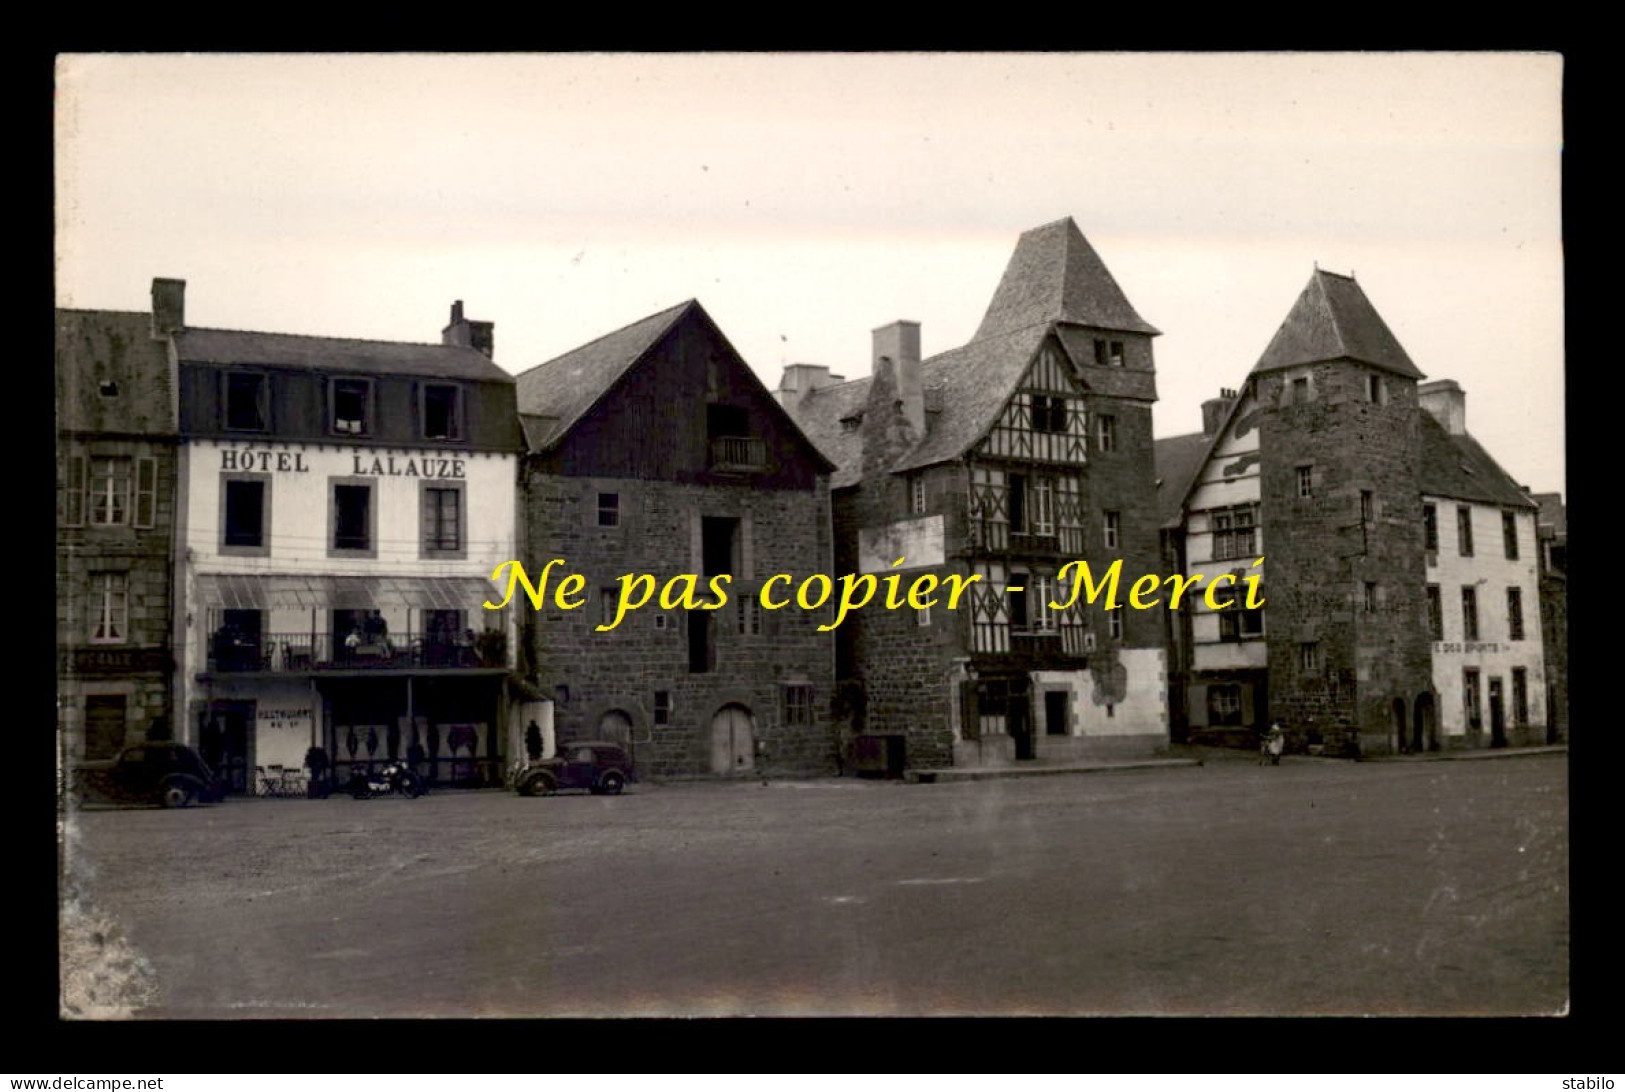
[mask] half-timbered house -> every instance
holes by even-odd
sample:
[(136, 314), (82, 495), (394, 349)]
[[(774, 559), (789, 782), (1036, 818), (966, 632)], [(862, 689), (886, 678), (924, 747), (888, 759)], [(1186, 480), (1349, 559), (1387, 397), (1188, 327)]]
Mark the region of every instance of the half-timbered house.
[(875, 331), (871, 376), (845, 383), (821, 366), (798, 364), (786, 369), (778, 396), (838, 468), (832, 480), (837, 572), (975, 577), (952, 610), (945, 600), (853, 614), (838, 630), (838, 669), (852, 760), (891, 769), (1076, 758), (1149, 748), (1167, 739), (1161, 621), (1154, 611), (1117, 609), (1073, 595), (1078, 561), (1087, 561), (1098, 580), (1119, 560), (1125, 584), (1158, 566), (1151, 427), (1155, 385), (1151, 339), (1159, 332), (1140, 317), (1070, 217), (1023, 233), (988, 310), (970, 343), (922, 361), (918, 323), (898, 322)]

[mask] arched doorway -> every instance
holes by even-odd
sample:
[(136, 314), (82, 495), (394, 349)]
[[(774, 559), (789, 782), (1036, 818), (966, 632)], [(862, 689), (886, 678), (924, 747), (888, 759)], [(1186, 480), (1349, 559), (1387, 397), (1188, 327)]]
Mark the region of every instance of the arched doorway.
[(1439, 743), (1436, 733), (1436, 718), (1432, 693), (1422, 693), (1414, 701), (1413, 734), (1413, 748), (1419, 752), (1423, 750), (1439, 750)]
[(613, 710), (603, 713), (598, 722), (596, 738), (601, 740), (619, 743), (625, 746), (630, 744), (633, 724), (629, 715), (622, 710)]
[(754, 724), (752, 716), (746, 707), (732, 703), (722, 707), (713, 718), (711, 729), (711, 772), (720, 774), (749, 772), (754, 769)]
[(1409, 752), (1412, 748), (1412, 742), (1407, 733), (1407, 704), (1403, 698), (1397, 697), (1392, 701), (1392, 711), (1395, 733), (1396, 751), (1401, 754)]

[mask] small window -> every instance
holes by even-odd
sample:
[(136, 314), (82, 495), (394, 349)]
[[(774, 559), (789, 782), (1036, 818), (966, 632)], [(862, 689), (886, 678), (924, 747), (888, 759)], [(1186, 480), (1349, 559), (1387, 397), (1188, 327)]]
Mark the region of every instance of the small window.
[(1094, 339), (1096, 362), (1098, 366), (1123, 367), (1125, 361), (1124, 342), (1118, 340)]
[(619, 596), (616, 588), (610, 587), (602, 587), (600, 591), (599, 601), (600, 605), (598, 625), (606, 627), (613, 625), (617, 615), (617, 605), (619, 601)]
[(614, 527), (620, 525), (620, 498), (618, 493), (605, 493), (599, 492), (597, 496), (597, 525), (604, 527)]
[(89, 502), (90, 524), (102, 526), (123, 525), (130, 522), (133, 487), (132, 473), (133, 461), (126, 457), (93, 457), (90, 461), (90, 479)]
[(1363, 596), (1364, 612), (1369, 613), (1376, 613), (1378, 609), (1378, 586), (1376, 582), (1366, 581), (1363, 586)]
[(1374, 404), (1385, 404), (1387, 400), (1385, 384), (1380, 374), (1372, 373), (1366, 376), (1366, 392), (1367, 400)]
[(1311, 399), (1310, 382), (1307, 377), (1299, 377), (1292, 380), (1290, 398), (1292, 405), (1307, 405)]
[(96, 644), (124, 643), (128, 637), (128, 575), (122, 572), (99, 572), (91, 574), (91, 609), (90, 642)]
[(784, 707), (784, 725), (789, 726), (811, 726), (813, 719), (812, 715), (813, 705), (813, 687), (809, 684), (788, 684), (783, 689)]
[(456, 440), (462, 438), (460, 388), (452, 385), (426, 384), (423, 389), (423, 434), (426, 439)]
[(1124, 634), (1123, 611), (1119, 609), (1108, 613), (1108, 634), (1110, 638), (1121, 640)]
[(1430, 584), (1426, 587), (1428, 619), (1430, 633), (1432, 641), (1444, 641), (1444, 630), (1441, 591), (1439, 585)]
[(925, 628), (931, 626), (931, 610), (929, 606), (917, 608), (915, 614), (917, 627)]
[(1437, 553), (1439, 546), (1437, 510), (1434, 505), (1429, 504), (1424, 506), (1424, 524), (1425, 550), (1430, 553)]
[(420, 499), (421, 507), (423, 556), (463, 556), (465, 552), (465, 510), (463, 491), (460, 486), (432, 485), (424, 483)]
[(1517, 587), (1507, 587), (1506, 593), (1508, 628), (1509, 640), (1518, 641), (1525, 639), (1525, 633), (1521, 589)]
[(228, 478), (223, 481), (222, 548), (261, 551), (267, 546), (267, 525), (269, 480), (264, 478)]
[(373, 551), (373, 513), (371, 484), (342, 484), (334, 483), (332, 498), (331, 548), (335, 551), (368, 552)]
[(660, 690), (654, 692), (653, 709), (653, 724), (658, 725), (667, 725), (671, 723), (672, 704), (670, 691)]
[(361, 379), (335, 379), (330, 387), (331, 405), (331, 428), (334, 433), (344, 435), (366, 435), (369, 431), (369, 410), (371, 398), (371, 382)]
[(1369, 490), (1361, 490), (1359, 495), (1360, 513), (1360, 519), (1362, 523), (1369, 524), (1375, 520), (1375, 505), (1373, 492)]
[(1263, 609), (1247, 609), (1235, 603), (1231, 605), (1218, 612), (1220, 631), (1220, 640), (1225, 641), (1236, 641), (1263, 636)]
[(1304, 642), (1299, 644), (1298, 649), (1299, 653), (1298, 658), (1300, 671), (1305, 673), (1316, 672), (1320, 670), (1320, 656), (1317, 642)]
[(228, 430), (264, 432), (268, 427), (267, 377), (261, 374), (245, 373), (226, 373), (225, 378), (225, 426)]
[(1243, 708), (1241, 700), (1241, 688), (1239, 684), (1217, 684), (1207, 687), (1208, 709), (1208, 724), (1217, 727), (1227, 727), (1242, 726)]
[(756, 595), (742, 594), (738, 597), (737, 631), (740, 636), (758, 636), (761, 631), (761, 609)]
[(910, 481), (910, 509), (913, 514), (924, 514), (926, 510), (926, 498), (925, 479), (923, 474), (916, 474)]
[(1106, 550), (1115, 550), (1119, 548), (1121, 537), (1121, 512), (1113, 510), (1103, 512), (1103, 545)]
[(1474, 551), (1473, 544), (1472, 514), (1470, 507), (1460, 505), (1457, 509), (1458, 525), (1458, 540), (1459, 554), (1464, 557), (1473, 556)]
[(1476, 588), (1472, 586), (1464, 586), (1461, 591), (1463, 623), (1463, 641), (1479, 641), (1478, 615), (1476, 593)]
[(1301, 499), (1313, 498), (1313, 467), (1306, 465), (1296, 467), (1297, 496)]
[(1516, 514), (1510, 511), (1502, 513), (1505, 558), (1515, 560), (1519, 558), (1519, 553)]
[(1117, 433), (1115, 416), (1107, 415), (1100, 415), (1096, 417), (1097, 425), (1097, 449), (1102, 452), (1111, 452), (1117, 450)]

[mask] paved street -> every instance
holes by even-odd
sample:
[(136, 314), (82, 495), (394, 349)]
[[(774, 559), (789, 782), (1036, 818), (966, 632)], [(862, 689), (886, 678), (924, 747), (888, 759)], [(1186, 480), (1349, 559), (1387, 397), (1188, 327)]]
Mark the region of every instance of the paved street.
[(520, 1015), (1358, 1013), (1556, 1013), (1568, 998), (1567, 756), (1543, 755), (1472, 762), (1354, 763), (1290, 759), (1278, 769), (1229, 760), (1200, 767), (920, 786), (853, 781), (638, 786), (621, 798), (440, 792), (419, 800), (240, 800), (202, 809), (85, 811), (70, 823), (70, 900), (63, 920), (68, 1001), (84, 1013), (196, 1018)]

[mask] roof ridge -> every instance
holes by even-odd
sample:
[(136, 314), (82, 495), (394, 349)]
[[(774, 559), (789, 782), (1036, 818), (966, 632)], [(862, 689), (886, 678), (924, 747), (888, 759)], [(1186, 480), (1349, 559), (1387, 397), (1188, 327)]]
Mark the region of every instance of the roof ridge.
[(306, 340), (335, 341), (365, 344), (408, 346), (423, 348), (458, 349), (479, 352), (468, 346), (446, 345), (442, 342), (420, 341), (408, 341), (378, 338), (360, 338), (335, 335), (308, 334), (266, 330), (191, 326), (180, 327), (177, 333), (182, 334), (196, 332), (234, 334), (294, 338)]
[(538, 363), (530, 366), (519, 372), (512, 373), (516, 379), (530, 372), (587, 349), (594, 345), (625, 332), (635, 327), (672, 312), (677, 312), (690, 306), (698, 306), (698, 298), (693, 297), (672, 306), (646, 315)]

